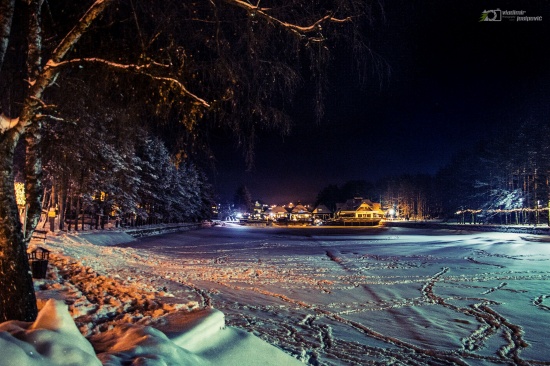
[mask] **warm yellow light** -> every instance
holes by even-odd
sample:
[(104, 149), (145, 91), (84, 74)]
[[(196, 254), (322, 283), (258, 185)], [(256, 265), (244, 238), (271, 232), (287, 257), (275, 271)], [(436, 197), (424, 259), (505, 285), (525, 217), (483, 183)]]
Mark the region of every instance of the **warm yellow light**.
[(26, 202), (25, 195), (25, 191), (24, 184), (22, 183), (16, 182), (15, 185), (15, 189), (16, 201), (19, 206), (24, 206)]

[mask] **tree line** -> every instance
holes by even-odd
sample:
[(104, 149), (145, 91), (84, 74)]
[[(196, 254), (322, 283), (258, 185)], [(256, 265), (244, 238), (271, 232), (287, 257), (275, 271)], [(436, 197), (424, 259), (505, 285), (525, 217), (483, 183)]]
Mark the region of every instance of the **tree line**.
[[(43, 169), (43, 188), (42, 201), (43, 215), (51, 208), (55, 208), (59, 216), (59, 229), (77, 229), (85, 224), (100, 225), (108, 217), (119, 223), (130, 225), (196, 220), (209, 217), (212, 203), (212, 192), (203, 168), (191, 156), (183, 157), (167, 144), (164, 134), (153, 128), (157, 118), (149, 116), (146, 121), (147, 112), (136, 112), (141, 108), (119, 93), (98, 93), (93, 90), (108, 87), (102, 82), (94, 81), (95, 73), (80, 73), (66, 77), (63, 91), (55, 90), (52, 96), (56, 100), (55, 113), (63, 117), (63, 121), (49, 120), (43, 124), (41, 149)], [(24, 181), (24, 152), (20, 145), (16, 169), (16, 181)], [(94, 95), (94, 109), (90, 108), (90, 95)], [(128, 107), (135, 110), (127, 112)]]
[(381, 203), (384, 208), (393, 210), (393, 214), (401, 218), (420, 220), (435, 218), (473, 223), (518, 224), (548, 224), (548, 213), (550, 201), (550, 143), (542, 136), (548, 136), (550, 129), (546, 121), (530, 119), (513, 128), (500, 131), (499, 136), (489, 140), (480, 142), (472, 148), (456, 154), (451, 161), (434, 175), (419, 174), (415, 175), (410, 174), (384, 178), (374, 183), (363, 181), (349, 181), (341, 187), (330, 185), (322, 189), (317, 196), (317, 204), (324, 204), (333, 210), (337, 202), (342, 202), (355, 196), (361, 196)]
[[(190, 160), (178, 162), (162, 140), (143, 128), (138, 128), (116, 119), (116, 114), (107, 114), (103, 119), (81, 118), (78, 124), (50, 124), (44, 127), (43, 159), (44, 169), (43, 190), (43, 215), (50, 209), (55, 209), (59, 217), (59, 230), (84, 228), (84, 224), (103, 225), (108, 218), (119, 224), (132, 225), (192, 221), (209, 217), (213, 201), (211, 188), (203, 170)], [(20, 170), (16, 180), (22, 175)]]

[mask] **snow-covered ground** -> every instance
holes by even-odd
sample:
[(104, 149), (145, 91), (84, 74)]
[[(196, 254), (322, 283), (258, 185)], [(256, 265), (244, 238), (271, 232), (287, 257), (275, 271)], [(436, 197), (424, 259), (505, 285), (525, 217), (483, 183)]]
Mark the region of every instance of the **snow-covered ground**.
[(154, 253), (162, 268), (155, 269), (157, 274), (200, 290), (201, 298), (223, 312), (228, 323), (249, 330), (306, 362), (336, 365), (362, 364), (370, 362), (416, 364), (490, 364), (550, 361), (550, 349), (545, 345), (550, 319), (550, 243), (547, 237), (514, 234), (404, 229), (360, 228), (333, 229), (317, 228), (290, 229), (237, 227), (216, 227), (210, 229), (166, 236), (162, 238), (150, 237), (128, 245), (143, 252)]
[[(225, 353), (219, 350), (231, 344), (245, 356), (233, 359), (258, 365), (255, 358), (269, 348), (258, 350), (249, 339), (239, 347), (233, 335), (225, 336), (226, 342), (213, 344), (224, 335), (217, 331), (224, 323), (220, 312), (213, 310), (196, 311), (211, 306), (225, 314), (225, 323), (249, 331), (305, 363), (333, 365), (369, 364), (464, 365), (521, 364), (550, 364), (550, 353), (546, 341), (550, 319), (550, 237), (521, 234), (390, 228), (255, 228), (226, 225), (177, 234), (143, 238), (118, 247), (91, 244), (80, 236), (68, 235), (49, 241), (47, 247), (53, 250), (54, 263), (65, 270), (51, 269), (48, 280), (36, 280), (43, 297), (54, 294), (65, 298), (81, 332), (88, 337), (103, 362), (112, 357), (124, 322), (151, 325), (155, 328), (138, 328), (137, 333), (159, 329), (173, 339), (177, 349), (205, 364), (222, 364)], [(271, 364), (289, 364), (289, 358)], [(188, 325), (193, 316), (201, 320)], [(137, 357), (129, 351), (124, 357)], [(230, 326), (227, 331), (239, 332)]]
[(158, 261), (151, 256), (140, 254), (133, 250), (109, 247), (114, 244), (134, 239), (123, 232), (97, 232), (49, 237), (46, 244), (34, 240), (30, 249), (35, 249), (37, 244), (51, 250), (47, 278), (34, 280), (40, 311), (35, 323), (11, 321), (0, 324), (0, 366), (101, 365), (120, 366), (125, 365), (146, 366), (179, 365), (300, 365), (299, 361), (248, 332), (226, 325), (223, 313), (209, 307), (200, 307), (193, 294), (177, 300), (163, 285), (165, 279), (152, 274)]

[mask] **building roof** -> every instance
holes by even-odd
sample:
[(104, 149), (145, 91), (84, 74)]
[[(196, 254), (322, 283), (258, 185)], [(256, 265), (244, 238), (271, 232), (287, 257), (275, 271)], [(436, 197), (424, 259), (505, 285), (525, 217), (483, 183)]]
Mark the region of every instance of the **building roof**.
[(305, 213), (310, 211), (304, 206), (300, 204), (297, 205), (293, 207), (291, 212), (294, 213)]
[(342, 204), (337, 207), (337, 211), (352, 211), (354, 212), (360, 210), (367, 210), (374, 211), (373, 204), (370, 200), (361, 198), (362, 197), (358, 197), (351, 199)]
[(331, 210), (324, 205), (318, 205), (312, 212), (312, 213), (317, 214), (331, 214), (332, 212)]
[(270, 209), (272, 214), (273, 212), (274, 214), (279, 213), (285, 213), (289, 212), (284, 207), (280, 206), (276, 206)]

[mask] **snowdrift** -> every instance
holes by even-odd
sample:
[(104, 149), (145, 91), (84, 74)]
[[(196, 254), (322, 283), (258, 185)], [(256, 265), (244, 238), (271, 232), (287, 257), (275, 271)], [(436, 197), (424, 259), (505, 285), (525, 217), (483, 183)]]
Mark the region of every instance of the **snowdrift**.
[(153, 327), (127, 323), (119, 325), (108, 331), (94, 335), (91, 340), (95, 347), (82, 336), (63, 302), (50, 299), (41, 310), (35, 323), (12, 321), (0, 324), (0, 347), (2, 354), (0, 365), (12, 366), (85, 365), (91, 366), (96, 365), (120, 366), (125, 365), (221, 365), (285, 365), (300, 364), (300, 362), (256, 337), (245, 332), (225, 326), (223, 314), (215, 309), (207, 309), (191, 314), (173, 313), (161, 321), (160, 328), (165, 329), (167, 334)]
[(159, 266), (145, 254), (113, 246), (134, 241), (134, 237), (123, 231), (100, 231), (53, 235), (48, 235), (47, 241), (33, 239), (30, 249), (35, 245), (46, 246), (51, 252), (47, 279), (35, 279), (34, 283), (40, 312), (35, 322), (10, 321), (0, 324), (0, 366), (99, 365), (119, 366), (129, 365), (289, 365), (301, 363), (274, 346), (247, 332), (226, 326), (224, 313), (191, 299), (181, 302), (159, 285), (166, 281), (162, 276), (155, 285), (151, 283), (152, 275), (140, 271), (135, 265), (147, 264)]

